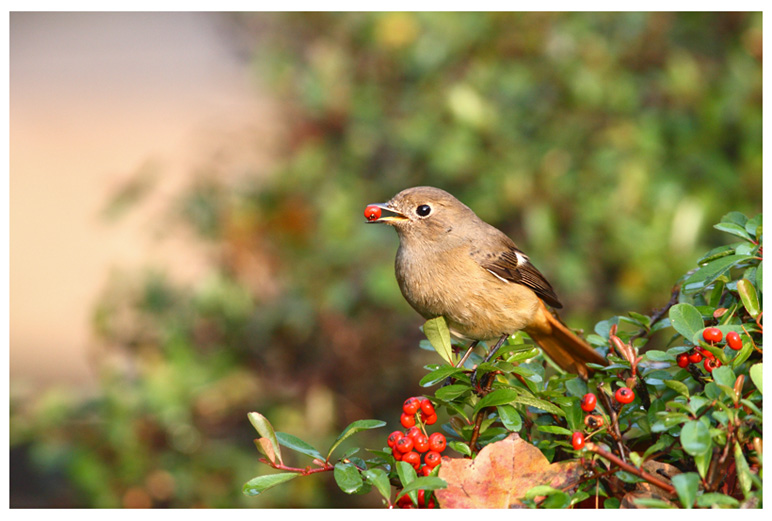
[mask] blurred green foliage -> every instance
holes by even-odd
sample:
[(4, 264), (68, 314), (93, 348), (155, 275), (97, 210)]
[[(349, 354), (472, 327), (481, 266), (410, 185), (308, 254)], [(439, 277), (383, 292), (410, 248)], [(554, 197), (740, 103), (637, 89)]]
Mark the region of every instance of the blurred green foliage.
[[(33, 465), (38, 483), (49, 483), (38, 504), (65, 506), (279, 507), (378, 506), (373, 497), (343, 497), (324, 476), (294, 481), (258, 498), (244, 498), (240, 486), (256, 473), (257, 463), (246, 412), (259, 409), (279, 430), (297, 434), (316, 446), (328, 446), (342, 426), (360, 418), (380, 418), (396, 426), (402, 400), (419, 392), (415, 387), (431, 354), (417, 349), (422, 321), (402, 299), (392, 274), (397, 235), (381, 227), (365, 226), (362, 211), (367, 203), (384, 201), (408, 185), (435, 185), (451, 192), (485, 219), (508, 233), (551, 281), (566, 308), (563, 316), (571, 326), (588, 328), (603, 317), (664, 306), (677, 279), (704, 252), (722, 241), (710, 225), (731, 210), (753, 215), (761, 212), (762, 130), (762, 13), (462, 13), (224, 14), (253, 47), (256, 74), (283, 108), (286, 139), (272, 172), (200, 172), (180, 199), (168, 226), (191, 227), (214, 252), (210, 274), (190, 286), (176, 286), (163, 272), (132, 273), (113, 279), (94, 315), (102, 345), (94, 357), (102, 378), (99, 392), (87, 400), (55, 394), (11, 401), (11, 448)], [(377, 433), (361, 446), (380, 447), (383, 433)], [(12, 507), (23, 486), (12, 478)]]

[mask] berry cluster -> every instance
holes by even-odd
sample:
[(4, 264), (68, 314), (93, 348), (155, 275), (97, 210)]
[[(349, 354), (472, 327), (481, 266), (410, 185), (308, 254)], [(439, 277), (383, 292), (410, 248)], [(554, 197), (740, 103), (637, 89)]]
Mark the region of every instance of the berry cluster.
[[(437, 508), (436, 502), (433, 494), (420, 488), (417, 492), (418, 508)], [(409, 496), (406, 494), (397, 500), (396, 504), (397, 508), (401, 508), (405, 509), (416, 508)]]
[[(427, 437), (424, 427), (436, 423), (437, 415), (432, 402), (428, 399), (421, 397), (409, 397), (403, 404), (403, 411), (400, 421), (406, 431), (394, 431), (387, 437), (387, 443), (395, 460), (407, 462), (416, 470), (419, 475), (428, 476), (441, 462), (441, 454), (447, 446), (447, 441), (443, 433), (435, 432)], [(432, 494), (419, 489), (418, 494), (418, 508), (435, 508), (436, 504)], [(411, 508), (415, 505), (406, 494), (397, 503), (398, 508)]]
[[(710, 351), (699, 346), (696, 346), (691, 352), (679, 354), (676, 359), (678, 367), (685, 368), (691, 363), (696, 364), (702, 362), (705, 370), (709, 373), (723, 364)], [(721, 343), (723, 339), (723, 334), (718, 328), (710, 327), (703, 330), (703, 339), (711, 345), (717, 345)], [(731, 330), (726, 336), (726, 343), (730, 349), (737, 351), (741, 350), (743, 346), (742, 340), (739, 333)]]
[[(627, 387), (621, 387), (615, 393), (614, 397), (617, 402), (623, 405), (631, 403), (635, 398), (635, 394), (633, 390)], [(580, 404), (581, 409), (587, 413), (592, 413), (595, 409), (597, 405), (597, 396), (593, 393), (587, 393), (582, 398)], [(601, 428), (605, 422), (602, 415), (588, 414), (585, 418), (584, 424), (591, 429)], [(572, 438), (572, 445), (575, 451), (581, 450), (585, 445), (584, 433), (578, 431), (573, 433)]]
[(434, 424), (437, 420), (436, 412), (432, 403), (429, 399), (417, 397), (411, 397), (406, 400), (403, 405), (403, 412), (400, 418), (400, 422), (402, 426), (408, 429), (416, 425), (418, 415), (422, 424), (430, 425)]

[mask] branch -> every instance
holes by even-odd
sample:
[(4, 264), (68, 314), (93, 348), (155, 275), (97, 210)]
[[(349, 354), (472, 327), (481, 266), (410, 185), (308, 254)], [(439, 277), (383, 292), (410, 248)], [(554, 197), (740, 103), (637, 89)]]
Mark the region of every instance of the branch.
[(675, 496), (676, 492), (675, 488), (671, 485), (662, 481), (658, 478), (621, 460), (619, 457), (602, 449), (593, 443), (590, 442), (586, 444), (586, 449), (608, 460), (622, 469), (643, 479), (650, 483)]
[(271, 462), (264, 458), (260, 458), (259, 460), (275, 469), (298, 473), (304, 476), (310, 475), (316, 473), (334, 470), (334, 466), (326, 462), (322, 465), (318, 467), (314, 467), (308, 466), (304, 468), (300, 468), (287, 466), (281, 463), (277, 464), (278, 463)]

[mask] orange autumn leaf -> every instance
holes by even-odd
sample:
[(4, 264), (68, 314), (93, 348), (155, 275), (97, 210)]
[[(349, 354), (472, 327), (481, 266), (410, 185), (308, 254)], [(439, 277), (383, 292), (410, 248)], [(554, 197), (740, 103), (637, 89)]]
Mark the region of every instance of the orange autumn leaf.
[(547, 485), (557, 489), (566, 490), (570, 489), (584, 471), (578, 460), (567, 461), (551, 464), (538, 448), (521, 439), (518, 434), (513, 433), (504, 440), (490, 444), (483, 448), (474, 460), (443, 457), (439, 477), (447, 482), (448, 487), (434, 492), (442, 508), (524, 508), (521, 500), (528, 490), (539, 485)]

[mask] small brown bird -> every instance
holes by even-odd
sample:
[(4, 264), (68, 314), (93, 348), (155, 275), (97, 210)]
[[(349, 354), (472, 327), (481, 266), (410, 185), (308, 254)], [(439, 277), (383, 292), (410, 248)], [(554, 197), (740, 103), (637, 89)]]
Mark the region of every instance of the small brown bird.
[(389, 224), (396, 229), (400, 242), (395, 263), (396, 277), (403, 296), (414, 309), (427, 319), (444, 316), (453, 335), (474, 341), (473, 348), (479, 340), (499, 340), (491, 354), (513, 333), (523, 329), (562, 369), (587, 377), (592, 370), (585, 365), (589, 362), (606, 365), (607, 360), (571, 331), (545, 307), (544, 302), (555, 308), (563, 307), (550, 284), (508, 236), (480, 219), (471, 209), (443, 190), (431, 187), (413, 187), (400, 192), (385, 204), (370, 204), (365, 211), (368, 222)]

